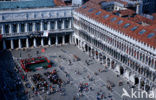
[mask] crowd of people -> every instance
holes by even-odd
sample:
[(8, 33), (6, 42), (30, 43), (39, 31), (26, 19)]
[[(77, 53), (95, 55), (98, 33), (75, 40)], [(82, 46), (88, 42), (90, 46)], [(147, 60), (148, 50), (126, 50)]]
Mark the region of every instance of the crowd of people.
[[(66, 94), (64, 92), (63, 83), (61, 79), (59, 77), (56, 70), (55, 69), (51, 72), (48, 71), (44, 73), (45, 78), (40, 74), (39, 73), (37, 74), (32, 75), (31, 79), (33, 82), (35, 86), (36, 87), (32, 87), (32, 89), (35, 94), (42, 93), (47, 93), (48, 95), (51, 94), (58, 92), (62, 95)], [(49, 79), (49, 83), (48, 81)], [(45, 79), (46, 78), (48, 79)]]
[(60, 77), (58, 75), (56, 71), (56, 70), (51, 71), (53, 72), (47, 72), (43, 74), (48, 77), (49, 81), (53, 83), (53, 84), (57, 84), (61, 85), (62, 84), (62, 80), (58, 78)]
[(34, 74), (31, 79), (32, 79), (34, 83), (36, 88), (35, 89), (35, 93), (38, 89), (40, 91), (44, 91), (47, 90), (48, 84), (46, 80), (39, 74)]

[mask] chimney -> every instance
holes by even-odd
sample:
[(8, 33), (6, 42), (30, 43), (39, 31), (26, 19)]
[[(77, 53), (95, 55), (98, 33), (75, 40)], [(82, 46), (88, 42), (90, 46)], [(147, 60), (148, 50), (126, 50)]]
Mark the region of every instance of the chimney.
[(139, 1), (136, 5), (136, 14), (142, 14), (142, 3), (140, 2)]

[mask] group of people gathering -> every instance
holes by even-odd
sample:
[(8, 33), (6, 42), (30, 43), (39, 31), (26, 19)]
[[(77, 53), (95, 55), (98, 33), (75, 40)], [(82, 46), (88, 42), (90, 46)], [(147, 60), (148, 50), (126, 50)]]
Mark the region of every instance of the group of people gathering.
[[(57, 92), (60, 92), (60, 94), (64, 94), (63, 90), (64, 91), (62, 87), (63, 82), (62, 81), (59, 77), (56, 70), (54, 69), (53, 71), (49, 72), (49, 71), (44, 73), (44, 75), (48, 80), (45, 79), (42, 75), (38, 73), (39, 74), (34, 74), (31, 79), (32, 79), (32, 80), (35, 85), (36, 86), (32, 88), (33, 92), (37, 94), (38, 93), (42, 91), (43, 92), (47, 92), (45, 93), (49, 94)], [(49, 79), (49, 83), (48, 81)]]
[(40, 90), (44, 91), (47, 90), (48, 84), (46, 80), (39, 74), (34, 74), (32, 77), (32, 79), (35, 85), (36, 89), (40, 91)]

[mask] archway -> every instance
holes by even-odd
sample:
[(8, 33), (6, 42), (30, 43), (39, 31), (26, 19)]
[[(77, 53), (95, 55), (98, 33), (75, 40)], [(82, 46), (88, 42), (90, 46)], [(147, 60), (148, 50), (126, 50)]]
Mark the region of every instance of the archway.
[(150, 90), (150, 86), (149, 85), (145, 85), (145, 91), (149, 92), (148, 91)]
[(78, 39), (76, 39), (76, 44), (78, 47)]
[(140, 88), (143, 89), (144, 89), (144, 86), (145, 84), (143, 80), (141, 81), (140, 82)]
[(111, 59), (107, 58), (107, 66), (110, 67), (110, 60)]
[(103, 56), (103, 64), (106, 64), (106, 56)]
[(11, 48), (11, 40), (7, 40), (5, 41), (6, 43), (6, 48), (9, 49)]
[(115, 67), (115, 62), (113, 60), (111, 63), (111, 68), (114, 69)]
[(135, 82), (135, 85), (139, 83), (139, 78), (137, 77), (134, 78)]
[(97, 50), (96, 53), (96, 59), (98, 59), (99, 54)]
[(124, 73), (124, 68), (122, 67), (120, 67), (120, 75), (123, 75)]
[(85, 43), (85, 51), (88, 52), (88, 47)]

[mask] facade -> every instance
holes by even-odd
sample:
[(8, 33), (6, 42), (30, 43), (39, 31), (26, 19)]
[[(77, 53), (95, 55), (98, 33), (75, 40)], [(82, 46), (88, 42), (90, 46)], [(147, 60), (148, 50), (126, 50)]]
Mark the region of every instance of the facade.
[[(10, 11), (1, 11), (0, 14), (0, 30), (3, 38), (1, 42), (1, 49), (7, 49), (24, 48), (24, 47), (28, 48), (32, 46), (36, 47), (42, 45), (42, 46), (47, 45), (56, 44), (62, 44), (69, 43), (73, 32), (72, 27), (72, 12), (73, 8), (71, 7), (64, 7), (60, 8), (50, 8), (30, 9), (26, 10)], [(43, 34), (44, 32), (48, 32), (49, 33), (48, 37), (44, 37)]]
[[(145, 25), (131, 21), (134, 19), (128, 18), (123, 18), (119, 16), (110, 13), (114, 10), (125, 10), (127, 3), (123, 2), (111, 2), (111, 7), (107, 6), (101, 8), (101, 4), (103, 0), (90, 0), (85, 4), (81, 7), (75, 10), (75, 6), (68, 6), (45, 8), (31, 9), (27, 9), (9, 10), (5, 10), (0, 12), (0, 34), (2, 35), (2, 39), (0, 42), (1, 49), (8, 49), (25, 48), (43, 46), (64, 44), (68, 43), (72, 43), (76, 44), (79, 48), (98, 61), (106, 67), (107, 67), (116, 73), (122, 76), (126, 79), (133, 84), (138, 86), (138, 88), (145, 90), (151, 90), (156, 88), (156, 52), (155, 37), (156, 31), (155, 24), (149, 25), (149, 23)], [(109, 5), (105, 3), (104, 5)], [(48, 34), (46, 36), (43, 34)]]
[[(78, 47), (79, 48), (87, 53), (87, 54), (100, 62), (105, 66), (106, 66), (113, 71), (118, 74), (121, 75), (130, 82), (135, 85), (139, 88), (145, 90), (151, 90), (155, 89), (156, 75), (156, 59), (155, 57), (156, 53), (155, 44), (151, 44), (152, 38), (155, 40), (155, 28), (149, 30), (142, 26), (144, 25), (137, 24), (124, 18), (114, 15), (112, 13), (102, 10), (99, 5), (99, 2), (93, 1), (91, 0), (91, 1), (85, 4), (80, 8), (79, 8), (73, 12), (73, 16), (74, 20), (73, 24), (74, 30), (73, 41)], [(143, 36), (142, 36), (138, 34), (143, 34), (145, 31), (146, 35)], [(152, 25), (148, 27), (156, 27)], [(147, 37), (144, 42), (144, 40), (145, 36)], [(148, 39), (148, 43), (146, 43), (147, 41)]]

